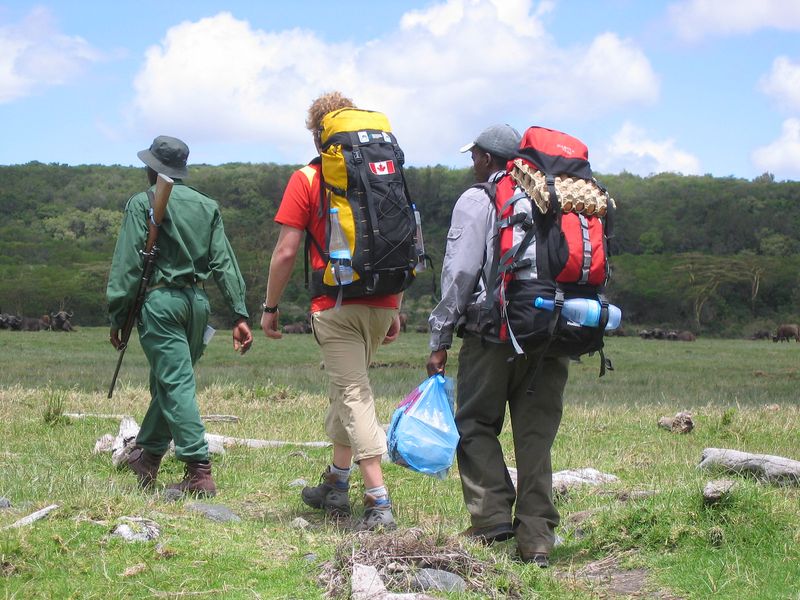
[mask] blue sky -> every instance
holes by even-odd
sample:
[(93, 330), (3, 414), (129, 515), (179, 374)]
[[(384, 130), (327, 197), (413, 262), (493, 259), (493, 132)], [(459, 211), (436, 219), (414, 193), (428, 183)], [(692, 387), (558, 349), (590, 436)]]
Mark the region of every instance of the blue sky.
[(139, 165), (136, 153), (161, 133), (183, 138), (191, 148), (190, 163), (258, 162), (303, 163), (314, 155), (313, 143), (303, 123), (308, 105), (321, 92), (339, 88), (361, 107), (386, 112), (411, 165), (469, 166), (468, 157), (457, 152), (487, 125), (503, 121), (521, 129), (534, 124), (564, 130), (587, 142), (594, 170), (604, 173), (632, 172), (643, 176), (664, 171), (752, 178), (768, 170), (779, 179), (800, 180), (800, 0), (461, 0), (261, 2), (69, 1), (32, 3), (0, 1), (0, 164), (45, 163)]

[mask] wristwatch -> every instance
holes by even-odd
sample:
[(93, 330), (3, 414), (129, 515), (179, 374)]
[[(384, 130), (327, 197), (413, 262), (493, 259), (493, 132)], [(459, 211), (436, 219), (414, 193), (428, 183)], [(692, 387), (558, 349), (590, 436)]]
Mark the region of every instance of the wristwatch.
[(266, 300), (261, 305), (264, 313), (268, 313), (272, 314), (277, 312), (278, 310), (278, 305), (276, 304), (275, 306), (271, 307), (266, 304)]

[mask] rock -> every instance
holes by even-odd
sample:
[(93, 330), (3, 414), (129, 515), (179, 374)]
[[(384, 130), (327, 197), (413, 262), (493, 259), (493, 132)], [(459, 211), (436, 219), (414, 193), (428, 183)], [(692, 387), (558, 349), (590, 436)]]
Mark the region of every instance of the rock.
[(113, 536), (121, 537), (128, 542), (146, 542), (160, 537), (160, 530), (158, 524), (149, 519), (136, 517), (122, 517), (118, 521), (122, 521), (112, 529), (111, 534)]
[(287, 456), (292, 457), (294, 457), (301, 458), (305, 460), (308, 460), (309, 458), (308, 454), (303, 451), (297, 450), (292, 452)]
[(412, 581), (412, 587), (421, 591), (463, 592), (467, 590), (466, 582), (459, 576), (448, 571), (437, 569), (422, 568), (414, 575)]
[(132, 418), (126, 416), (121, 420), (118, 433), (112, 443), (112, 462), (113, 466), (120, 468), (124, 467), (128, 456), (135, 445), (135, 440), (139, 430), (137, 422)]
[(145, 563), (139, 563), (125, 569), (120, 575), (120, 577), (129, 577), (137, 575), (145, 571), (147, 567)]
[(8, 499), (4, 497), (0, 497), (0, 509), (4, 509), (11, 508), (12, 504), (11, 503)]
[(351, 577), (351, 596), (352, 600), (435, 600), (429, 596), (424, 594), (408, 593), (394, 593), (388, 592), (375, 567), (354, 562)]
[(593, 468), (588, 467), (579, 469), (559, 471), (553, 474), (553, 488), (565, 491), (570, 488), (586, 485), (598, 486), (608, 483), (613, 483), (619, 481), (618, 477), (612, 474), (605, 474)]
[(318, 556), (314, 553), (307, 553), (303, 555), (303, 559), (307, 562), (312, 563), (316, 562), (318, 560)]
[(162, 493), (162, 497), (164, 501), (169, 502), (174, 502), (180, 500), (184, 497), (184, 493), (178, 489), (166, 488)]
[(703, 500), (705, 505), (713, 505), (719, 502), (724, 498), (728, 496), (736, 484), (733, 480), (724, 479), (722, 480), (714, 480), (707, 483), (703, 490)]
[(290, 527), (297, 529), (306, 529), (310, 526), (309, 522), (301, 517), (297, 517), (290, 523)]
[(679, 412), (673, 417), (661, 417), (658, 422), (658, 425), (675, 433), (679, 433), (683, 434), (691, 432), (694, 428), (694, 424), (692, 418), (691, 413), (687, 412)]
[[(558, 494), (565, 495), (568, 489), (584, 485), (591, 485), (598, 486), (619, 481), (618, 477), (612, 474), (605, 474), (593, 468), (588, 467), (571, 470), (564, 470), (553, 473), (553, 491)], [(508, 467), (508, 471), (513, 484), (516, 489), (517, 486), (517, 469), (512, 467)]]
[(114, 440), (114, 435), (107, 433), (97, 440), (92, 454), (97, 454), (103, 452), (107, 452), (112, 451)]
[(305, 479), (301, 478), (299, 478), (292, 481), (287, 485), (290, 487), (304, 487), (308, 485), (308, 483)]
[(186, 508), (195, 512), (199, 512), (211, 520), (222, 523), (229, 522), (240, 522), (242, 519), (227, 507), (223, 505), (208, 504), (199, 502), (193, 502), (186, 505)]

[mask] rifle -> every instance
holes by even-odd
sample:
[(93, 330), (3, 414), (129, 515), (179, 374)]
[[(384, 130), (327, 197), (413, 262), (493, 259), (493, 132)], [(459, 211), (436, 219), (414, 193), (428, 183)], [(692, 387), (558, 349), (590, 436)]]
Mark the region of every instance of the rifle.
[(150, 202), (148, 229), (148, 235), (144, 250), (139, 250), (143, 257), (143, 268), (135, 301), (128, 314), (120, 336), (120, 344), (117, 348), (119, 355), (115, 371), (112, 379), (107, 398), (112, 398), (113, 392), (132, 330), (141, 310), (152, 275), (159, 250), (156, 245), (159, 233), (159, 228), (164, 216), (168, 200), (174, 183), (172, 179), (163, 174), (158, 174), (155, 193), (148, 191)]

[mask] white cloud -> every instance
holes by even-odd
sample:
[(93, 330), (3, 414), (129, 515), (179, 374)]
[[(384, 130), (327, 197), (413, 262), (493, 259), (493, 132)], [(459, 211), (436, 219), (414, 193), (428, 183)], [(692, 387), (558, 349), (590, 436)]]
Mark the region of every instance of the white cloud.
[(75, 78), (87, 64), (100, 59), (100, 54), (83, 39), (77, 36), (70, 36), (59, 32), (49, 11), (43, 8), (34, 8), (20, 23), (0, 26), (0, 104), (10, 102), (28, 95), (42, 88), (64, 84)]
[(456, 149), (491, 122), (506, 121), (521, 127), (543, 119), (562, 117), (589, 120), (634, 104), (654, 101), (658, 94), (658, 81), (645, 55), (636, 46), (612, 33), (604, 33), (582, 46), (560, 48), (542, 24), (542, 16), (555, 7), (550, 1), (533, 4), (531, 0), (448, 0), (425, 9), (405, 13), (397, 28), (382, 38), (356, 44), (329, 44), (309, 30), (265, 31), (224, 12), (196, 22), (185, 22), (170, 29), (159, 45), (149, 48), (135, 83), (136, 94), (130, 119), (141, 129), (142, 122), (158, 131), (170, 131), (194, 141), (209, 140), (262, 142), (281, 149), (286, 159), (297, 160), (309, 153), (312, 140), (303, 126), (306, 108), (319, 93), (338, 88), (362, 106), (386, 112), (412, 164), (429, 164), (449, 155), (458, 160)]
[(788, 58), (783, 55), (774, 60), (771, 71), (760, 80), (759, 87), (763, 92), (774, 99), (782, 106), (792, 111), (800, 112), (800, 64), (794, 63)]
[(789, 31), (800, 31), (800, 3), (795, 0), (682, 0), (671, 5), (668, 9), (669, 18), (677, 32), (683, 38), (694, 42), (708, 36), (726, 36), (749, 33), (767, 28)]
[(758, 148), (752, 152), (752, 161), (760, 172), (770, 172), (783, 179), (800, 179), (800, 118), (791, 118), (783, 121), (781, 136), (769, 145)]
[(599, 159), (596, 155), (592, 161), (594, 169), (599, 172), (614, 173), (625, 171), (643, 176), (664, 172), (673, 172), (685, 174), (700, 174), (700, 164), (698, 159), (690, 153), (677, 149), (673, 139), (657, 140), (649, 139), (646, 131), (627, 121), (617, 133), (613, 135), (608, 145), (601, 149)]

